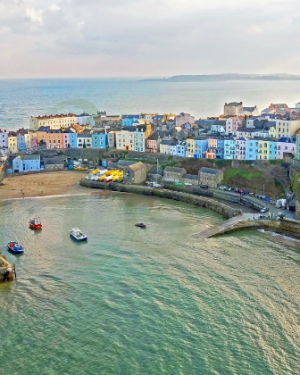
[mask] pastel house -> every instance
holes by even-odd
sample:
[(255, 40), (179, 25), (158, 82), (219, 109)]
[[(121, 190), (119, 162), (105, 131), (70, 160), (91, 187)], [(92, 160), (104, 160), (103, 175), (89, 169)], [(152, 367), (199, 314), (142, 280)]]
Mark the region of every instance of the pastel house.
[(20, 155), (13, 159), (12, 165), (13, 167), (13, 172), (16, 173), (32, 171), (40, 171), (40, 156), (39, 154), (37, 155)]
[(133, 123), (137, 121), (136, 120), (140, 119), (142, 117), (139, 115), (122, 115), (122, 126), (131, 126), (136, 125)]
[(277, 159), (283, 159), (288, 156), (291, 155), (291, 156), (295, 156), (296, 152), (296, 148), (295, 139), (292, 137), (282, 137), (278, 140), (277, 145)]
[(92, 147), (95, 148), (106, 148), (107, 146), (107, 134), (103, 131), (101, 132), (93, 132), (92, 137)]

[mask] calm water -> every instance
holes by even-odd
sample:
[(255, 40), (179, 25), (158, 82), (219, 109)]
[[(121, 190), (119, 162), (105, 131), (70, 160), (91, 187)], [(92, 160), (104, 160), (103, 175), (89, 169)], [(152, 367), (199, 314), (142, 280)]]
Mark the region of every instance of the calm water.
[(224, 102), (241, 101), (246, 105), (257, 105), (260, 111), (268, 106), (272, 102), (285, 102), (291, 106), (300, 101), (300, 82), (284, 81), (280, 82), (274, 81), (269, 82), (249, 81), (182, 83), (150, 82), (127, 80), (75, 79), (38, 79), (34, 80), (0, 80), (0, 128), (15, 129), (21, 126), (28, 127), (30, 116), (59, 113), (64, 113), (70, 111), (80, 113), (84, 110), (93, 114), (97, 110), (106, 110), (108, 114), (151, 112), (156, 113), (178, 113), (182, 111), (189, 112), (197, 117), (217, 116), (223, 112)]
[[(3, 251), (11, 262), (16, 263), (18, 281), (0, 285), (0, 374), (18, 375), (77, 374), (171, 375), (226, 374), (250, 375), (265, 374), (292, 375), (299, 374), (300, 343), (300, 317), (300, 255), (277, 242), (277, 238), (255, 231), (201, 241), (195, 234), (205, 228), (221, 221), (219, 216), (206, 210), (166, 200), (114, 193), (104, 195), (17, 201), (1, 203), (0, 228)], [(15, 237), (26, 247), (25, 255), (17, 257), (5, 251), (4, 242)], [(67, 232), (75, 225), (81, 228), (90, 237), (87, 244), (73, 243)], [(27, 228), (28, 219), (37, 213), (42, 217), (44, 228), (39, 234), (31, 231)], [(144, 220), (148, 225), (146, 231), (132, 225), (138, 220)]]

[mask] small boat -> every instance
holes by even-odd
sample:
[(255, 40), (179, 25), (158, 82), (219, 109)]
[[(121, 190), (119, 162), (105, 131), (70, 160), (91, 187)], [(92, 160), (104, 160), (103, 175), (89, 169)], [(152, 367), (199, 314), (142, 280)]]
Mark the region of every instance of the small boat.
[(146, 225), (143, 223), (136, 223), (135, 226), (142, 228), (146, 228)]
[(7, 244), (7, 246), (8, 250), (14, 253), (19, 254), (23, 253), (23, 248), (22, 246), (17, 243), (19, 242), (13, 241), (9, 241)]
[(87, 240), (87, 236), (84, 234), (82, 232), (79, 228), (74, 228), (70, 231), (70, 235), (72, 239), (73, 238), (76, 241), (85, 241)]
[(42, 226), (41, 221), (39, 217), (35, 217), (34, 219), (29, 221), (29, 226), (31, 229), (38, 230), (42, 229)]

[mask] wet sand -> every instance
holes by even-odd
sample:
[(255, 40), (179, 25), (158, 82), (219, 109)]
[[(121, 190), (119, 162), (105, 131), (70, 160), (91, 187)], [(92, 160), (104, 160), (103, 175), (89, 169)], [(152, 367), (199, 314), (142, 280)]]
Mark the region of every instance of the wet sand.
[(80, 179), (87, 175), (87, 172), (71, 171), (61, 171), (57, 172), (49, 172), (33, 174), (7, 176), (0, 185), (0, 200), (13, 199), (19, 198), (20, 199), (31, 197), (37, 197), (57, 195), (68, 195), (82, 193), (87, 193), (86, 188), (80, 186), (79, 183)]

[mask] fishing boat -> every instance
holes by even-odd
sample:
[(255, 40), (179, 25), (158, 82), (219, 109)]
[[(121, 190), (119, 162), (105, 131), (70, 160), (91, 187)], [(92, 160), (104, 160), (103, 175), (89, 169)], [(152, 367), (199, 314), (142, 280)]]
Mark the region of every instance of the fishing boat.
[(35, 217), (34, 219), (29, 221), (29, 226), (31, 229), (38, 230), (42, 229), (42, 226), (41, 221), (39, 217)]
[(146, 228), (146, 225), (143, 223), (136, 223), (135, 226), (142, 228)]
[(87, 240), (87, 236), (84, 234), (82, 232), (79, 228), (73, 228), (70, 232), (70, 234), (71, 238), (75, 240), (76, 241), (85, 241)]
[(23, 248), (22, 246), (17, 243), (19, 242), (13, 241), (9, 241), (7, 244), (7, 246), (8, 250), (14, 253), (19, 254), (23, 253)]

